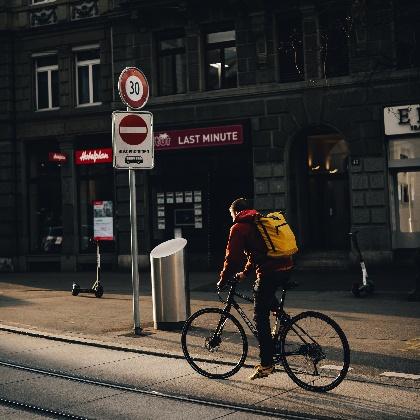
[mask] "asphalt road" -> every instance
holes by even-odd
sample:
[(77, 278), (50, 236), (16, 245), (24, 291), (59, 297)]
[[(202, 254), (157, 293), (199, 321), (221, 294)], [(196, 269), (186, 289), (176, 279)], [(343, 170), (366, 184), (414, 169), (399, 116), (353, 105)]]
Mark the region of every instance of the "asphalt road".
[[(12, 333), (0, 332), (0, 361), (12, 362), (34, 368), (47, 369), (57, 374), (61, 373), (148, 391), (147, 394), (76, 382), (72, 380), (47, 376), (41, 373), (18, 370), (9, 366), (0, 365), (0, 398), (24, 403), (81, 417), (104, 419), (134, 418), (149, 419), (169, 418), (173, 419), (218, 418), (236, 419), (259, 418), (255, 415), (231, 407), (239, 405), (272, 410), (281, 415), (296, 414), (298, 418), (373, 419), (417, 419), (420, 415), (418, 388), (400, 384), (396, 387), (385, 383), (371, 382), (349, 378), (334, 390), (324, 394), (307, 392), (299, 388), (281, 371), (263, 380), (250, 382), (246, 378), (251, 373), (251, 368), (244, 368), (236, 375), (226, 380), (210, 380), (195, 373), (183, 359), (126, 352), (61, 342)], [(165, 396), (190, 397), (223, 405), (208, 405), (165, 397)], [(8, 416), (8, 408), (3, 406), (0, 412)]]

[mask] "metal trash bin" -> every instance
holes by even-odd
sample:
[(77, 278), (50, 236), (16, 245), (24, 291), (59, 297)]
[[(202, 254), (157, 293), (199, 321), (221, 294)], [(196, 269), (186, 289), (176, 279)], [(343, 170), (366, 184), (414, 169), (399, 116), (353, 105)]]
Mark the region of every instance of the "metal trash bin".
[(181, 328), (185, 320), (190, 316), (190, 302), (188, 278), (186, 273), (185, 264), (185, 248), (187, 240), (183, 238), (175, 238), (162, 243), (154, 248), (150, 253), (152, 292), (154, 329), (171, 330)]

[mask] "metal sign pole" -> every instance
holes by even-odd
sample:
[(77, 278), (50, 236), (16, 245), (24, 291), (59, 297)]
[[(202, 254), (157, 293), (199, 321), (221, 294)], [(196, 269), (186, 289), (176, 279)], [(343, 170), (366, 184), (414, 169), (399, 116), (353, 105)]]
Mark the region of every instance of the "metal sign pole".
[[(140, 335), (142, 330), (140, 326), (139, 296), (139, 284), (138, 261), (138, 245), (137, 232), (136, 189), (135, 169), (129, 169), (129, 179), (130, 201), (130, 213), (131, 235), (131, 249), (132, 271), (133, 302), (134, 331), (135, 335)], [(127, 111), (131, 110), (128, 106)]]
[[(137, 222), (136, 201), (136, 189), (135, 170), (133, 166), (137, 169), (149, 169), (153, 168), (153, 144), (152, 113), (144, 113), (148, 117), (144, 119), (137, 114), (133, 112), (133, 109), (140, 109), (145, 105), (149, 97), (149, 86), (146, 78), (140, 70), (134, 67), (127, 67), (121, 72), (118, 83), (118, 88), (121, 99), (127, 106), (127, 112), (132, 114), (126, 116), (121, 119), (117, 119), (118, 111), (113, 112), (113, 164), (114, 168), (125, 169), (129, 169), (130, 211), (131, 233), (131, 252), (132, 274), (133, 300), (134, 334), (141, 335), (139, 304), (139, 283), (138, 260)], [(125, 158), (120, 162), (121, 152), (117, 152), (117, 142), (124, 142)], [(146, 140), (149, 133), (150, 150), (144, 151), (145, 146), (142, 146), (141, 153), (138, 146)], [(126, 155), (131, 152), (132, 155)], [(141, 156), (145, 153), (145, 157)]]

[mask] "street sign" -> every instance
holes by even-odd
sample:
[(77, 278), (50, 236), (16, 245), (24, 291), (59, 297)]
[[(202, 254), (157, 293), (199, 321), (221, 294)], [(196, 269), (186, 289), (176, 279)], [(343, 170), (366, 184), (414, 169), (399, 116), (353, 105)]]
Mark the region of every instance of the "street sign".
[(152, 169), (154, 166), (154, 148), (153, 125), (153, 117), (151, 113), (144, 111), (114, 111), (112, 114), (112, 131), (113, 153), (113, 167), (119, 169)]
[(122, 118), (119, 127), (119, 133), (122, 140), (126, 143), (130, 145), (139, 145), (145, 141), (147, 137), (148, 133), (148, 127), (146, 122), (144, 118), (138, 115), (134, 114), (129, 114)]
[(118, 88), (121, 99), (127, 106), (133, 109), (140, 109), (145, 105), (149, 97), (149, 86), (146, 77), (140, 70), (135, 67), (127, 67), (121, 72), (118, 83)]

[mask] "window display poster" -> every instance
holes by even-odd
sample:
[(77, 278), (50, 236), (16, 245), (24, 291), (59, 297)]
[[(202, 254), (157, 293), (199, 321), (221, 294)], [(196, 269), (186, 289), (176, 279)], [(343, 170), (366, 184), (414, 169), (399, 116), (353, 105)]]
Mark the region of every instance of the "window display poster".
[(93, 201), (94, 235), (94, 239), (99, 241), (100, 240), (114, 240), (113, 233), (113, 210), (112, 201)]
[(176, 203), (182, 203), (184, 202), (183, 193), (184, 192), (176, 192), (175, 195), (176, 199)]
[(202, 201), (202, 196), (201, 191), (194, 191), (194, 202), (197, 203)]
[(188, 203), (192, 203), (193, 199), (193, 192), (191, 191), (185, 191), (185, 202)]

